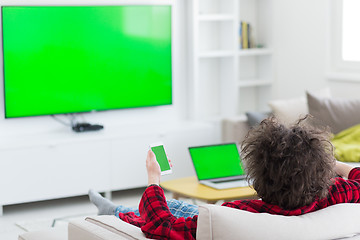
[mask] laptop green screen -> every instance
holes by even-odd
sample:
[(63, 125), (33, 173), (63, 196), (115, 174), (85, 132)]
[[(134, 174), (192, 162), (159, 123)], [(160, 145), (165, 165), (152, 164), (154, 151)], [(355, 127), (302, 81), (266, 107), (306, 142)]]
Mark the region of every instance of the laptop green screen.
[(241, 160), (236, 143), (230, 143), (231, 144), (212, 145), (196, 147), (190, 147), (189, 150), (194, 166), (198, 179), (202, 180), (240, 175), (244, 175), (245, 172), (241, 163)]

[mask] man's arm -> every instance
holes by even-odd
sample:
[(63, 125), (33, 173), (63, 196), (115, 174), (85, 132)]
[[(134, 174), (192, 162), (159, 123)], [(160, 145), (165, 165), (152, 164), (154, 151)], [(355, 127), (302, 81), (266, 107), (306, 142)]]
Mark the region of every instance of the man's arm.
[(335, 170), (336, 174), (344, 178), (348, 178), (349, 176), (349, 174), (353, 168), (353, 167), (349, 165), (339, 161), (336, 161)]
[(341, 178), (335, 178), (335, 182), (330, 188), (329, 195), (327, 199), (331, 205), (338, 203), (348, 203), (346, 202), (355, 203), (360, 203), (360, 168), (353, 167), (345, 163), (337, 161), (335, 167), (335, 172), (339, 175), (348, 179), (348, 180)]
[(161, 173), (160, 167), (153, 152), (149, 150), (146, 161), (146, 166), (148, 174), (148, 186), (143, 195), (139, 205), (139, 209), (141, 217), (144, 221), (144, 223), (141, 227), (141, 229), (148, 238), (181, 240), (186, 239), (195, 239), (196, 235), (197, 221), (197, 216), (185, 218), (177, 218), (172, 215), (167, 205), (163, 190), (159, 185)]
[(147, 171), (148, 177), (148, 186), (153, 184), (158, 185), (160, 184), (161, 169), (157, 161), (154, 153), (150, 150), (149, 150), (147, 155), (146, 164)]
[(167, 205), (165, 198), (164, 193), (161, 187), (152, 185), (148, 187), (144, 193), (139, 205), (140, 216), (144, 219), (145, 224), (141, 228), (142, 232), (149, 238), (160, 239), (164, 239), (181, 240), (186, 239), (190, 240), (195, 239), (196, 235), (197, 223), (197, 215), (193, 217), (189, 217), (185, 219), (184, 217), (178, 218), (174, 217), (171, 213)]

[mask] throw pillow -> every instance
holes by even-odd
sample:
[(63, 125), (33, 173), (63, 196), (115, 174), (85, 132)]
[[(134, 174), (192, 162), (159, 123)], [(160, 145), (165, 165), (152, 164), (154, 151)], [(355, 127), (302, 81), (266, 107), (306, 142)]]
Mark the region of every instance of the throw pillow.
[[(308, 100), (304, 97), (300, 97), (298, 98), (279, 100), (274, 100), (269, 102), (269, 105), (274, 115), (280, 120), (284, 123), (289, 124), (291, 124), (295, 122), (300, 118), (305, 116), (305, 115), (309, 113), (307, 101)], [(319, 96), (326, 97), (331, 97), (331, 93), (329, 88), (324, 88), (313, 92)]]
[(350, 127), (360, 123), (360, 99), (322, 98), (308, 92), (307, 93), (307, 98), (309, 113), (316, 118), (316, 119), (320, 124), (330, 126), (331, 130), (335, 134)]
[(253, 127), (258, 125), (259, 123), (270, 115), (270, 113), (257, 112), (253, 111), (255, 112), (246, 112), (247, 120), (250, 127)]
[(280, 120), (285, 123), (292, 123), (296, 121), (300, 117), (306, 115), (308, 112), (305, 96), (300, 98), (296, 98), (283, 100), (276, 100), (269, 102), (269, 105), (272, 110), (273, 114)]

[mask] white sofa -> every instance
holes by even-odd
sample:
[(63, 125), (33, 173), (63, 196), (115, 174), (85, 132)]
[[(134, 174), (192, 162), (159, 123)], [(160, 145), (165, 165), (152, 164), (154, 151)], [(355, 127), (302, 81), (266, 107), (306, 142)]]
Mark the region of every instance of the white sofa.
[[(344, 138), (348, 137), (346, 135), (342, 135), (342, 131), (346, 130), (356, 125), (360, 124), (360, 98), (356, 99), (333, 98), (328, 88), (319, 90), (314, 93), (310, 92), (306, 92), (306, 96), (297, 98), (281, 100), (274, 100), (268, 103), (271, 111), (266, 114), (263, 112), (248, 112), (244, 115), (236, 117), (224, 119), (222, 122), (222, 140), (225, 142), (236, 142), (241, 143), (251, 126), (255, 126), (271, 113), (273, 115), (277, 117), (280, 121), (286, 125), (290, 125), (293, 124), (306, 115), (310, 113), (313, 117), (309, 122), (314, 125), (328, 126), (333, 134), (339, 134)], [(339, 160), (348, 162), (350, 165), (360, 167), (360, 150), (357, 143), (347, 146), (346, 151), (352, 150), (354, 154), (341, 155), (337, 155)], [(340, 146), (336, 146), (339, 151)]]
[[(291, 239), (307, 240), (316, 239), (343, 239), (360, 240), (360, 204), (354, 204), (348, 203), (335, 205), (315, 212), (299, 216), (287, 216), (273, 215), (265, 213), (253, 213), (241, 210), (207, 204), (199, 207), (200, 212), (198, 222), (197, 239), (201, 240), (222, 239), (226, 240), (245, 239), (257, 240), (266, 239), (286, 240)], [(99, 216), (70, 222), (68, 226), (68, 232), (61, 230), (51, 229), (44, 231), (31, 232), (20, 235), (18, 240), (108, 240), (131, 239), (146, 239), (144, 235), (139, 228), (124, 222), (113, 216)]]
[[(252, 213), (245, 211), (213, 205), (204, 205), (199, 208), (200, 212), (199, 216), (197, 234), (197, 239), (203, 240), (214, 239), (224, 239), (228, 240), (237, 239), (249, 239), (253, 240), (262, 239), (275, 239), (279, 240), (286, 239), (345, 239), (360, 240), (360, 204), (352, 204), (348, 203), (335, 205), (315, 212), (299, 216), (285, 216), (273, 215), (265, 213)], [(68, 232), (60, 229), (51, 229), (44, 231), (26, 233), (19, 236), (19, 240), (66, 240), (106, 240), (129, 239), (145, 239), (144, 234), (136, 227), (121, 221), (114, 216), (100, 216), (93, 218), (88, 218), (78, 221), (70, 222), (68, 226)], [(275, 115), (281, 116), (288, 121), (293, 121), (300, 116), (309, 112), (315, 116), (318, 114), (315, 112), (311, 112), (313, 105), (308, 109), (306, 100), (302, 98), (303, 99), (283, 102), (276, 101), (272, 103), (272, 110)], [(242, 142), (250, 127), (246, 116), (235, 117), (237, 118), (225, 119), (222, 123), (222, 139), (226, 142)], [(337, 100), (329, 99), (325, 99), (324, 104), (333, 108), (328, 111), (334, 113), (334, 105), (339, 105)], [(342, 100), (339, 109), (344, 110), (344, 106), (360, 109), (360, 99), (357, 103), (345, 104)], [(342, 118), (349, 118), (342, 113), (330, 115), (336, 117), (333, 122)], [(359, 119), (351, 118), (354, 122), (360, 122), (360, 115)], [(323, 114), (325, 108), (322, 104), (320, 108)], [(357, 167), (360, 163), (352, 163)], [(346, 111), (346, 113), (351, 113), (354, 111)], [(331, 126), (331, 122), (325, 122)], [(318, 104), (324, 102), (319, 100)]]

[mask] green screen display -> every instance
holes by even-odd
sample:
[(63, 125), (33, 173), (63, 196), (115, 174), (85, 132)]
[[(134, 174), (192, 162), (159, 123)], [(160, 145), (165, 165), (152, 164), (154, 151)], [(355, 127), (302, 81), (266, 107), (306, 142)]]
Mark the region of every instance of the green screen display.
[(6, 118), (81, 112), (89, 111), (164, 105), (172, 104), (172, 72), (171, 49), (171, 6), (160, 5), (148, 6), (127, 5), (127, 6), (2, 6), (3, 41), (4, 75), (5, 113)]
[(163, 146), (161, 145), (159, 146), (151, 147), (152, 151), (153, 151), (160, 166), (161, 171), (165, 171), (170, 170), (170, 167), (169, 162), (167, 158), (166, 153)]
[(241, 164), (240, 157), (236, 144), (224, 144), (222, 145), (215, 145), (189, 148), (189, 151), (194, 164), (194, 168), (196, 169), (197, 176), (199, 180), (203, 180), (217, 178), (232, 176), (242, 175), (245, 173)]

